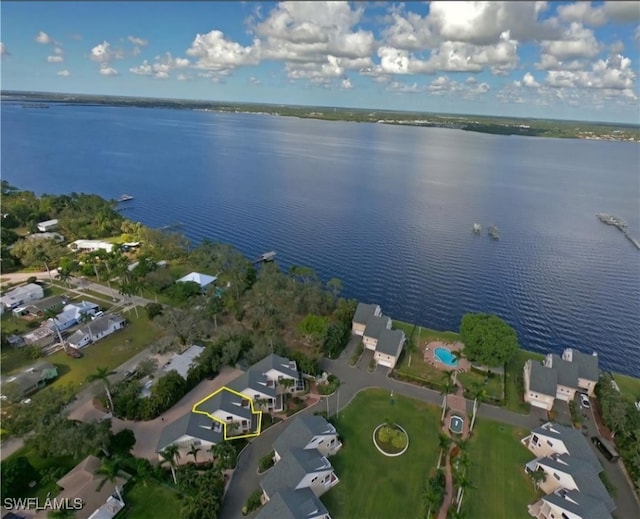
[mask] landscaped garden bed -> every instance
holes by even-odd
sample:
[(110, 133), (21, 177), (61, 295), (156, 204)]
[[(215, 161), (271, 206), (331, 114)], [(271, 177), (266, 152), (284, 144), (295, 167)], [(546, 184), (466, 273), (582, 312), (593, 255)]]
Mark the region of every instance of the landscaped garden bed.
[(389, 422), (380, 425), (374, 430), (373, 439), (374, 444), (379, 451), (386, 456), (395, 457), (404, 454), (408, 448), (409, 444), (409, 440), (407, 432), (400, 425)]

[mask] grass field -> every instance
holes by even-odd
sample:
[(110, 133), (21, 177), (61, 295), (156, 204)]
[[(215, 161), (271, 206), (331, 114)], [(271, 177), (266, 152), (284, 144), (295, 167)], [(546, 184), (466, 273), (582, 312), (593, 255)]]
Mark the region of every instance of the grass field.
[(163, 485), (155, 480), (149, 479), (146, 486), (140, 481), (136, 482), (132, 488), (128, 491), (124, 497), (127, 507), (121, 516), (130, 519), (146, 519), (150, 518), (159, 519), (173, 519), (180, 516), (181, 503), (179, 494), (173, 489)]
[(476, 424), (473, 437), (470, 441), (469, 452), (471, 463), (469, 470), (469, 477), (472, 487), (466, 492), (462, 507), (467, 519), (525, 519), (530, 517), (527, 511), (527, 505), (536, 501), (536, 494), (531, 481), (524, 472), (524, 464), (535, 457), (518, 441), (527, 435), (528, 431), (491, 421), (480, 419)]
[[(426, 480), (436, 464), (438, 452), (439, 410), (422, 402), (396, 396), (392, 404), (387, 391), (375, 389), (359, 393), (339, 417), (336, 427), (343, 440), (343, 448), (330, 460), (340, 481), (322, 499), (334, 519), (347, 519), (359, 517), (387, 519), (391, 517), (422, 517), (421, 493)], [(406, 453), (396, 458), (386, 457), (377, 451), (372, 441), (374, 428), (388, 418), (406, 429), (409, 435), (409, 447)]]
[(624, 397), (635, 402), (640, 400), (640, 379), (627, 376), (623, 375), (615, 374), (614, 379), (620, 389), (621, 392)]
[(50, 386), (55, 386), (72, 384), (81, 386), (85, 384), (87, 376), (93, 373), (100, 367), (114, 369), (147, 347), (159, 336), (159, 332), (148, 320), (143, 314), (138, 319), (132, 314), (127, 316), (130, 322), (125, 328), (81, 350), (84, 356), (77, 360), (66, 355), (64, 351), (60, 351), (46, 358), (58, 367), (59, 376)]

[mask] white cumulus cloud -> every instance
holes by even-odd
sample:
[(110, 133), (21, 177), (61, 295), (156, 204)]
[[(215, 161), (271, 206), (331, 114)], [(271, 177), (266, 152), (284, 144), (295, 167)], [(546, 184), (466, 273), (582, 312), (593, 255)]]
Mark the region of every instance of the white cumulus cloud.
[(102, 63), (100, 67), (99, 72), (101, 75), (110, 76), (115, 76), (119, 74), (118, 71), (106, 63)]
[(71, 75), (70, 71), (66, 69), (65, 69), (57, 72), (56, 75), (63, 77), (70, 77)]
[(252, 46), (243, 46), (238, 43), (226, 39), (223, 32), (214, 30), (206, 34), (197, 34), (189, 49), (185, 52), (190, 56), (197, 58), (195, 65), (196, 68), (214, 71), (219, 71), (232, 70), (237, 67), (251, 65), (257, 65), (260, 60), (260, 43), (257, 39)]
[(63, 56), (57, 55), (47, 56), (47, 62), (52, 63), (60, 63), (64, 61), (64, 60)]
[(141, 38), (129, 35), (127, 38), (129, 42), (136, 46), (141, 47), (145, 47), (149, 44), (148, 40)]
[(37, 43), (44, 44), (53, 44), (57, 45), (58, 43), (51, 36), (46, 33), (42, 31), (39, 31), (37, 35), (33, 38)]
[(169, 77), (171, 71), (177, 69), (183, 69), (189, 66), (190, 62), (189, 60), (185, 58), (174, 57), (168, 52), (163, 56), (156, 56), (154, 64), (145, 59), (141, 65), (129, 69), (131, 73), (153, 77), (159, 79), (165, 79)]
[(104, 63), (109, 63), (114, 60), (123, 58), (124, 54), (121, 49), (113, 50), (110, 43), (104, 40), (102, 43), (95, 46), (91, 49), (90, 54), (90, 59), (97, 62)]
[(527, 87), (536, 88), (540, 86), (540, 85), (536, 80), (534, 76), (531, 73), (527, 72), (524, 76), (522, 82), (523, 85)]
[(0, 56), (9, 56), (10, 54), (7, 49), (4, 43), (2, 42), (0, 42)]

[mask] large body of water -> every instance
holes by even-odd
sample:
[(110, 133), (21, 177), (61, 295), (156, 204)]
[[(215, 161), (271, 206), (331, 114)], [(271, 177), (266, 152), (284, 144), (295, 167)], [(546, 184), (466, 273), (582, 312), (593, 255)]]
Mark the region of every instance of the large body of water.
[[(497, 313), (516, 328), (522, 347), (544, 353), (574, 346), (586, 352), (597, 351), (603, 368), (640, 376), (640, 252), (615, 229), (597, 221), (596, 212), (609, 212), (628, 220), (631, 233), (640, 238), (639, 166), (640, 148), (638, 144), (498, 136), (452, 130), (334, 122), (242, 114), (231, 114), (152, 109), (56, 105), (40, 111), (6, 103), (2, 107), (2, 178), (37, 193), (93, 192), (112, 199), (126, 192), (136, 196), (123, 214), (154, 227), (184, 222), (183, 232), (195, 242), (204, 238), (231, 243), (250, 257), (275, 248), (281, 265), (302, 264), (315, 268), (322, 278), (339, 277), (344, 283), (344, 295), (380, 304), (389, 316), (436, 329), (458, 329), (462, 314), (472, 311)], [(485, 233), (490, 223), (498, 225), (502, 238), (493, 242)], [(471, 233), (474, 221), (484, 225), (481, 237)]]

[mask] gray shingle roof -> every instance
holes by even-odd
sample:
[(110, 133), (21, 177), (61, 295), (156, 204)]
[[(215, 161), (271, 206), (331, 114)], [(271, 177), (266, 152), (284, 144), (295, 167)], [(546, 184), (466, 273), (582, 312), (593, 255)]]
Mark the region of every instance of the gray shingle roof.
[(400, 330), (389, 330), (385, 328), (380, 333), (376, 347), (376, 351), (389, 355), (393, 355), (397, 358), (399, 356), (403, 346), (405, 337), (404, 333)]
[(371, 316), (366, 322), (366, 328), (365, 326), (364, 336), (375, 338), (379, 338), (380, 334), (388, 325), (390, 318), (386, 316)]
[(45, 375), (57, 373), (56, 367), (51, 363), (44, 361), (40, 361), (12, 376), (2, 377), (2, 383), (7, 384), (14, 383), (24, 392), (33, 389), (39, 381), (44, 381), (48, 379)]
[(531, 361), (530, 384), (529, 388), (532, 391), (546, 395), (555, 397), (557, 388), (558, 376), (557, 370), (554, 368), (547, 368), (537, 361)]
[(330, 468), (325, 466), (325, 459), (317, 449), (294, 449), (286, 452), (273, 468), (268, 471), (262, 479), (261, 486), (269, 497), (280, 491), (289, 488), (294, 488), (301, 482), (305, 475)]
[(314, 518), (328, 515), (328, 511), (322, 503), (308, 487), (296, 490), (290, 489), (285, 489), (276, 493), (264, 507), (260, 511), (255, 519), (299, 519)]
[(250, 421), (252, 420), (251, 406), (249, 405), (244, 406), (241, 404), (247, 400), (229, 391), (223, 390), (211, 396), (196, 406), (194, 406), (194, 410), (206, 412), (212, 414), (219, 410), (238, 416)]
[(201, 440), (213, 443), (219, 443), (224, 440), (223, 431), (215, 431), (211, 429), (213, 421), (209, 418), (203, 415), (194, 413), (189, 413), (164, 427), (159, 438), (156, 449), (159, 452), (183, 436), (188, 435)]
[(105, 331), (115, 323), (124, 323), (124, 318), (116, 314), (111, 314), (100, 317), (96, 319), (83, 328), (83, 330), (87, 330), (90, 325), (92, 334), (96, 335)]
[(253, 365), (248, 369), (251, 371), (256, 371), (260, 373), (266, 373), (271, 369), (275, 369), (287, 375), (297, 379), (299, 375), (297, 369), (293, 369), (291, 366), (291, 361), (288, 359), (275, 354), (271, 354)]
[(605, 504), (581, 492), (574, 490), (562, 490), (557, 493), (551, 493), (541, 498), (545, 501), (562, 508), (584, 519), (612, 519), (610, 512)]
[(576, 429), (552, 422), (547, 422), (541, 426), (532, 430), (532, 434), (537, 434), (560, 440), (563, 442), (570, 455), (570, 456), (578, 458), (588, 463), (598, 473), (602, 472), (603, 468), (588, 442), (588, 440)]
[(578, 389), (578, 372), (579, 368), (577, 363), (566, 361), (559, 356), (554, 354), (551, 355), (552, 361), (552, 369), (556, 369), (558, 374), (558, 384), (569, 387)]
[(376, 310), (379, 306), (375, 304), (358, 303), (354, 316), (353, 321), (360, 324), (366, 324), (369, 318), (375, 315)]
[(577, 363), (579, 371), (579, 377), (590, 380), (595, 381), (599, 380), (599, 360), (597, 355), (589, 355), (581, 352), (575, 349), (572, 349), (572, 354), (573, 362)]
[[(250, 370), (244, 373), (226, 385), (228, 387), (239, 392), (243, 392), (248, 388), (252, 390), (258, 391), (271, 397), (272, 398), (276, 398), (277, 394), (275, 385), (268, 386), (269, 379), (264, 374), (257, 370), (250, 368)], [(254, 396), (248, 392), (248, 396), (252, 397)]]
[(273, 445), (275, 450), (281, 455), (291, 449), (303, 449), (315, 436), (336, 434), (335, 428), (321, 416), (313, 415), (301, 415), (294, 419), (290, 425), (278, 436)]

